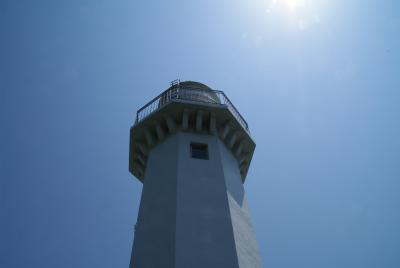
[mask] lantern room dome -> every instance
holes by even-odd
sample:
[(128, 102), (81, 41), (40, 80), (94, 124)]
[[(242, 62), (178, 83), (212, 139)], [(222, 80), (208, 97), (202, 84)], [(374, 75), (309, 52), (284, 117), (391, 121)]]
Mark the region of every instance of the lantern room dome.
[(178, 99), (190, 101), (220, 104), (221, 102), (218, 96), (211, 88), (204, 84), (198, 82), (192, 81), (183, 81), (185, 82), (180, 82), (173, 85), (168, 88), (162, 95), (159, 102), (159, 107), (163, 105), (173, 99)]

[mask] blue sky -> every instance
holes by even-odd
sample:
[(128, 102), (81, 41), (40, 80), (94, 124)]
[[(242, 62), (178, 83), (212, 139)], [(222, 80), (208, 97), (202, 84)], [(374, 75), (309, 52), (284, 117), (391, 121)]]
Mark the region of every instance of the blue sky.
[(400, 266), (400, 119), (400, 5), (398, 1), (324, 0), (142, 1), (4, 1), (0, 1), (0, 180), (0, 267), (128, 267), (141, 185), (128, 171), (128, 136), (137, 109), (165, 89), (173, 79), (200, 81), (226, 93), (248, 122), (257, 147), (245, 186), (264, 266), (272, 268), (301, 267), (396, 268)]

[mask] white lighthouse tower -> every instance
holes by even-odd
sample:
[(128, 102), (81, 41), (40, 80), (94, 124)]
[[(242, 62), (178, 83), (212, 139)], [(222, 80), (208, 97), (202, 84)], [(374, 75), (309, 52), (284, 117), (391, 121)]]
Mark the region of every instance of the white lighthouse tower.
[(135, 122), (130, 131), (130, 146), (129, 169), (143, 184), (142, 196), (135, 231), (130, 267), (139, 268), (198, 268), (213, 267), (217, 268), (252, 267), (262, 267), (256, 240), (251, 223), (243, 185), (256, 146), (250, 135), (247, 123), (222, 91), (213, 90), (204, 84), (191, 81), (180, 82), (176, 79), (170, 87), (139, 110)]

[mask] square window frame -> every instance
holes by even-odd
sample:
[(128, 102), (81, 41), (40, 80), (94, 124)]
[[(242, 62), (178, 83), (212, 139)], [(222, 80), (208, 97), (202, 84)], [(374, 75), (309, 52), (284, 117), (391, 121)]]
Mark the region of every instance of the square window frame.
[[(209, 154), (208, 145), (207, 143), (195, 142), (190, 142), (190, 154), (191, 158), (196, 159), (205, 160), (209, 160)], [(198, 153), (199, 152), (200, 152), (204, 154), (204, 156), (202, 156), (199, 154), (196, 155), (196, 149)], [(201, 152), (202, 151), (204, 152)]]

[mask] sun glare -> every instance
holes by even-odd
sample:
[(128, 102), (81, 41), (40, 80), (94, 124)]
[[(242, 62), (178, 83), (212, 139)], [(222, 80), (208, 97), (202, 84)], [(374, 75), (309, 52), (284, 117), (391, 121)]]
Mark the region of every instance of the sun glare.
[(272, 7), (280, 7), (289, 10), (290, 12), (294, 12), (305, 7), (306, 5), (306, 4), (305, 0), (273, 0), (271, 1)]
[(284, 1), (285, 3), (285, 4), (290, 11), (295, 11), (300, 8), (304, 7), (305, 4), (303, 0), (288, 0)]
[(265, 3), (267, 3), (266, 13), (273, 14), (271, 13), (281, 14), (285, 16), (289, 22), (294, 24), (297, 29), (302, 31), (307, 30), (311, 25), (319, 23), (319, 16), (316, 5), (314, 0), (271, 0)]

